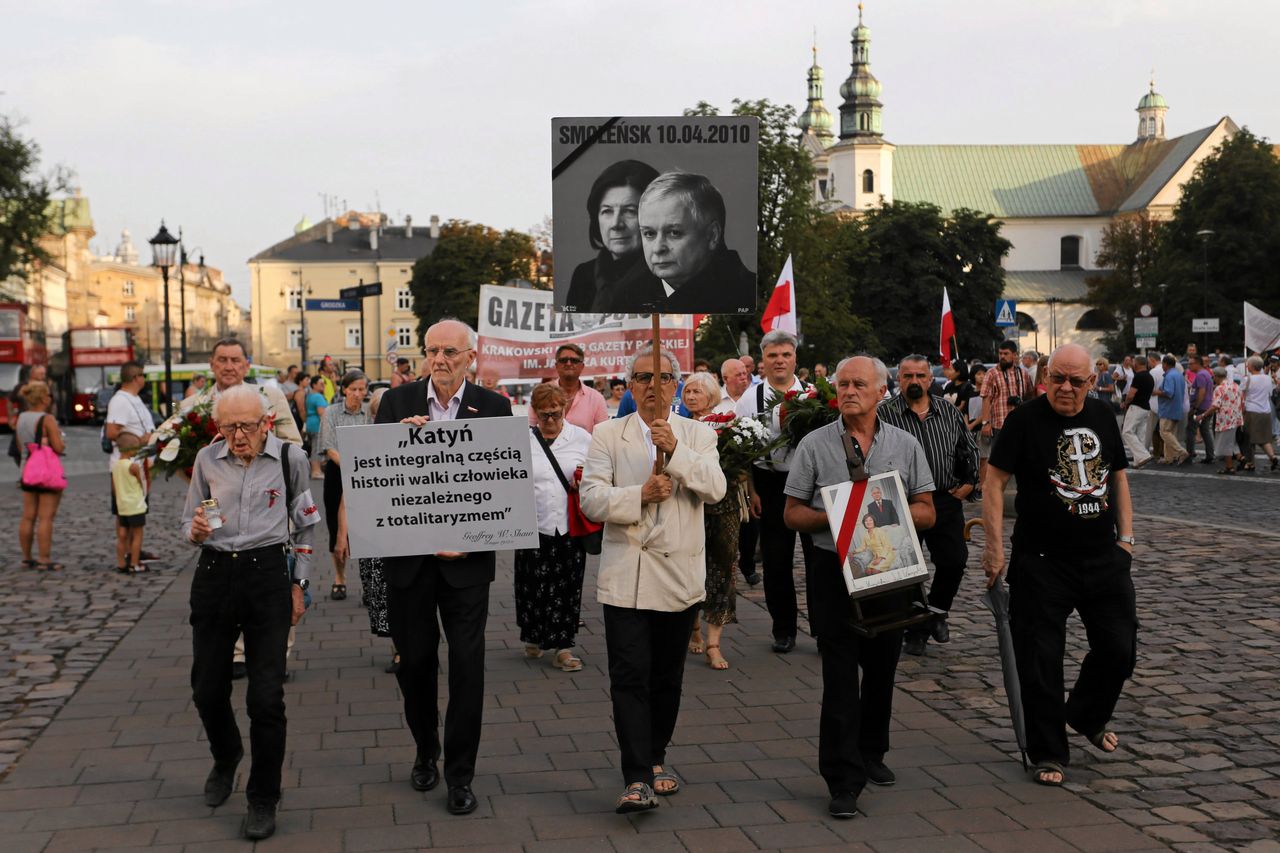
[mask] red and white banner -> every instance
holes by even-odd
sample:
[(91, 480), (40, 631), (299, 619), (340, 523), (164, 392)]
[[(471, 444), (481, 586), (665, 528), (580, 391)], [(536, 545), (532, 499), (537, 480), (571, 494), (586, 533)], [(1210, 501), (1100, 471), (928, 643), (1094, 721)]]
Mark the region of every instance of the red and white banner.
[(792, 259), (789, 254), (762, 316), (762, 330), (766, 333), (775, 330), (785, 331), (795, 335), (797, 331), (797, 314)]
[[(578, 343), (585, 351), (583, 378), (623, 376), (630, 356), (652, 342), (651, 315), (562, 313), (554, 311), (552, 291), (487, 285), (480, 288), (478, 323), (479, 337), (477, 371), (496, 376), (500, 382), (535, 382), (555, 376), (554, 354), (562, 343)], [(693, 316), (686, 314), (663, 314), (660, 319), (662, 346), (675, 354), (683, 372), (691, 372), (693, 360)]]
[(939, 352), (944, 367), (951, 368), (953, 357), (959, 359), (958, 346), (956, 339), (956, 327), (946, 288), (944, 286), (940, 332)]

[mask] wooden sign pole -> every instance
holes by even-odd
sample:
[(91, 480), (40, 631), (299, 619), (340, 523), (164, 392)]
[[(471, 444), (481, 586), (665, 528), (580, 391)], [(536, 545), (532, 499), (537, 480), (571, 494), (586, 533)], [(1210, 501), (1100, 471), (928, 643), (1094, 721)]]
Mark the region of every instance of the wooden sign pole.
[[(661, 380), (661, 375), (664, 371), (661, 350), (660, 327), (660, 314), (656, 311), (650, 315), (652, 319), (653, 382), (657, 403), (657, 410), (656, 417), (665, 420), (669, 420), (669, 413), (670, 401), (666, 397), (664, 384)], [(665, 455), (662, 450), (657, 450), (655, 473), (661, 473), (665, 467)]]

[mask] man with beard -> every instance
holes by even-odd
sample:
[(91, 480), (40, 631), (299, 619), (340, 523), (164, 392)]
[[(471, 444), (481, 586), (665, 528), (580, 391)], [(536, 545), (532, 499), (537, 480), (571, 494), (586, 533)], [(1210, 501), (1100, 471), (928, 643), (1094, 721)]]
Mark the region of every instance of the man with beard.
[(1018, 364), (1017, 341), (1007, 340), (999, 344), (997, 368), (988, 371), (981, 392), (983, 403), (981, 418), (981, 436), (993, 444), (1009, 412), (1029, 398), (1034, 381)]
[(929, 636), (941, 645), (950, 641), (947, 616), (960, 584), (968, 554), (963, 534), (964, 521), (963, 502), (976, 489), (978, 469), (978, 450), (972, 435), (956, 407), (928, 393), (933, 379), (928, 359), (922, 355), (911, 355), (900, 361), (898, 378), (902, 393), (879, 405), (879, 415), (882, 420), (912, 434), (923, 447), (934, 482), (933, 502), (936, 515), (935, 525), (922, 534), (923, 543), (928, 547), (935, 571), (927, 603), (945, 612), (930, 623), (911, 627), (906, 633), (903, 650), (910, 655), (923, 655)]
[[(990, 588), (1004, 571), (1003, 528), (1004, 491), (1011, 477), (1017, 477), (1016, 518), (1009, 563), (1010, 621), (1026, 723), (1028, 754), (1033, 764), (1032, 779), (1041, 785), (1061, 786), (1070, 755), (1066, 731), (1068, 725), (1106, 754), (1118, 749), (1118, 737), (1108, 726), (1125, 681), (1135, 669), (1137, 619), (1132, 578), (1133, 516), (1121, 435), (1110, 405), (1087, 396), (1095, 380), (1088, 351), (1073, 343), (1056, 349), (1048, 364), (1045, 394), (1010, 414), (993, 449), (984, 486), (983, 521), (986, 532), (982, 565)], [(1067, 620), (1073, 610), (1078, 613), (1090, 645), (1077, 679), (1064, 703), (1064, 659)]]

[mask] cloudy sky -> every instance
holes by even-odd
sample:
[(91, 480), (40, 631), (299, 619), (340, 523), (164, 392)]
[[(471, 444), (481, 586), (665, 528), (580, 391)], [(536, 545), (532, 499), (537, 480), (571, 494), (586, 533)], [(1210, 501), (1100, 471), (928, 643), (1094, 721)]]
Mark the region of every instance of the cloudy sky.
[[(826, 105), (835, 114), (840, 82), (847, 76), (856, 4), (829, 0), (492, 0), (404, 2), (308, 0), (0, 0), (6, 55), (0, 81), (0, 112), (25, 122), (23, 133), (38, 140), (46, 163), (67, 165), (92, 204), (99, 252), (111, 251), (126, 226), (141, 249), (163, 216), (220, 268), (247, 306), (248, 257), (286, 237), (303, 214), (318, 222), (325, 213), (321, 194), (425, 224), (431, 214), (526, 230), (551, 211), (549, 117), (557, 115), (674, 115), (701, 99), (727, 107), (733, 98), (766, 98), (803, 108), (813, 29), (827, 78)], [(884, 134), (895, 143), (1124, 143), (1136, 136), (1135, 106), (1154, 67), (1158, 89), (1169, 101), (1168, 129), (1171, 136), (1212, 124), (1224, 114), (1272, 139), (1280, 138), (1280, 98), (1276, 98), (1272, 56), (1280, 33), (1273, 0), (891, 0), (867, 0), (874, 72), (884, 85)]]

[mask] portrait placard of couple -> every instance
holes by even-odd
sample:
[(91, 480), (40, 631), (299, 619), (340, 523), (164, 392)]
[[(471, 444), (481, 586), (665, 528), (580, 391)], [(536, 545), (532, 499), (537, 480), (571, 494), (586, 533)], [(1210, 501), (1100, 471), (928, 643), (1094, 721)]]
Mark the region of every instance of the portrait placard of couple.
[(554, 256), (554, 308), (569, 313), (616, 314), (752, 314), (757, 304), (758, 118), (733, 116), (621, 118), (556, 118), (552, 120)]
[[(929, 576), (918, 537), (908, 509), (908, 499), (897, 471), (869, 477), (854, 519), (853, 533), (843, 571), (849, 593), (855, 597), (917, 582)], [(821, 492), (833, 538), (838, 542), (855, 483), (847, 482), (823, 488)]]

